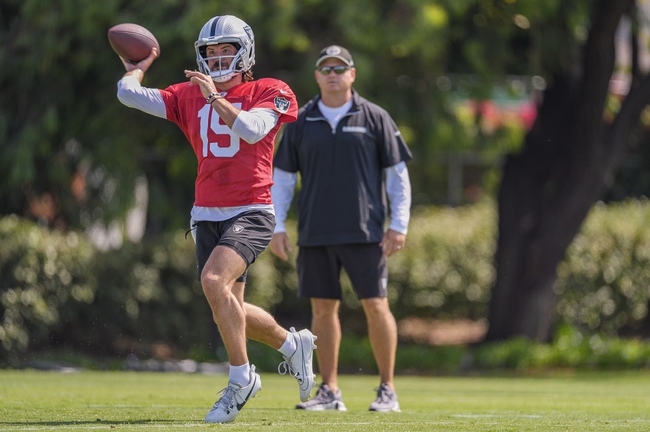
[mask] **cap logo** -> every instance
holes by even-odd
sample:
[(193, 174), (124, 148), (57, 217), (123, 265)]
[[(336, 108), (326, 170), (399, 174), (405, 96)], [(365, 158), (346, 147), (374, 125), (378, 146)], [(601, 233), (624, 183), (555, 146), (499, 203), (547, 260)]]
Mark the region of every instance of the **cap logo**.
[(326, 53), (329, 56), (335, 56), (340, 54), (341, 53), (341, 49), (337, 46), (331, 46), (327, 48)]

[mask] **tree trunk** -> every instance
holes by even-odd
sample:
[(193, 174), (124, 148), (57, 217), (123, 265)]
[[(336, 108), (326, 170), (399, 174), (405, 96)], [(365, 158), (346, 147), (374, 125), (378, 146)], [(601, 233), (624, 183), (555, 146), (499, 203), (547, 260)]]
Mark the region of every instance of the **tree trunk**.
[(597, 4), (580, 69), (588, 73), (562, 73), (552, 79), (534, 126), (527, 136), (523, 151), (506, 159), (498, 200), (498, 240), (495, 261), (497, 276), (492, 292), (488, 318), (490, 325), (485, 341), (501, 340), (521, 336), (541, 341), (550, 341), (556, 316), (556, 295), (552, 289), (556, 280), (556, 267), (563, 260), (568, 247), (580, 228), (590, 208), (599, 198), (616, 165), (643, 108), (649, 99), (648, 79), (637, 90), (632, 88), (614, 122), (607, 124), (603, 121), (603, 113), (614, 63), (614, 33), (623, 14), (634, 4), (633, 0), (615, 2), (600, 0)]

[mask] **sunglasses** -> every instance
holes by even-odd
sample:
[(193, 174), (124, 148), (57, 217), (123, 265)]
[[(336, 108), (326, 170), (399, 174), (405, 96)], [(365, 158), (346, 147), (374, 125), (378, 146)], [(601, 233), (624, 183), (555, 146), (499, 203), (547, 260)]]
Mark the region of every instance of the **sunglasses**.
[(332, 70), (335, 74), (340, 75), (344, 73), (348, 70), (350, 70), (350, 67), (345, 66), (341, 65), (336, 65), (338, 66), (324, 66), (317, 69), (324, 75), (329, 75)]

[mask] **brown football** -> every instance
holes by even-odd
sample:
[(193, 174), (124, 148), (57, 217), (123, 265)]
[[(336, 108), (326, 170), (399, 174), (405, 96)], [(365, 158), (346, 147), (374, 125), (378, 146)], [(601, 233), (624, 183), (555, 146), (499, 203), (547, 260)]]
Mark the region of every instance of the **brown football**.
[(158, 55), (160, 55), (160, 47), (158, 42), (154, 35), (147, 29), (137, 24), (129, 23), (123, 23), (111, 27), (108, 31), (108, 36), (109, 42), (114, 51), (121, 57), (132, 63), (136, 63), (147, 57), (154, 46), (158, 49)]

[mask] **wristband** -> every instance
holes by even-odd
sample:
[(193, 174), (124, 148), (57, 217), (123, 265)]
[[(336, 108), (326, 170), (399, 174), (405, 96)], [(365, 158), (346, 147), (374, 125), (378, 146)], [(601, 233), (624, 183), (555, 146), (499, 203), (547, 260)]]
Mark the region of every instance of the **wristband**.
[(223, 98), (219, 92), (213, 92), (206, 97), (206, 102), (207, 104), (211, 104), (214, 100)]

